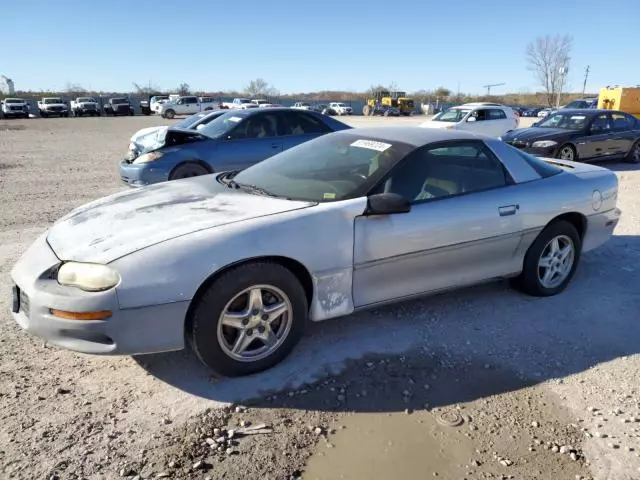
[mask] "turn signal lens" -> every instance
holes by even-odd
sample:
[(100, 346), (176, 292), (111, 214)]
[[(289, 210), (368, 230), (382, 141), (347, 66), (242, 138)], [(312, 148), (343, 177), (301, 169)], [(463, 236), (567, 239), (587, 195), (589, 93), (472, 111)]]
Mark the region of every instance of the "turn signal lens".
[(112, 311), (81, 312), (73, 312), (54, 309), (50, 309), (51, 314), (59, 318), (70, 320), (103, 320), (108, 318), (112, 316)]

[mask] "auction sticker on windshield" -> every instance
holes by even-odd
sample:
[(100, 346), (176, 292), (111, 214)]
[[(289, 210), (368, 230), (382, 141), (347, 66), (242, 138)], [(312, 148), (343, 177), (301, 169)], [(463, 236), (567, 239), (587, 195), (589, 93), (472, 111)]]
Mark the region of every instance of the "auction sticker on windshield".
[(235, 117), (231, 117), (230, 116), (229, 121), (235, 122), (239, 122), (243, 119), (240, 117), (233, 116)]
[(360, 139), (352, 143), (350, 146), (365, 148), (382, 152), (386, 150), (392, 146), (391, 144), (369, 140)]
[(583, 115), (573, 115), (575, 116), (571, 116), (571, 120), (583, 120), (587, 117)]

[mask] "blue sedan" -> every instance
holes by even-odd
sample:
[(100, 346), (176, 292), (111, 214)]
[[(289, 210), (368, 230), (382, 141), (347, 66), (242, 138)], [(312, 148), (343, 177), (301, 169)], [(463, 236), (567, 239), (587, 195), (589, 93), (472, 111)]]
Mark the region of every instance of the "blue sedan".
[(242, 170), (250, 166), (285, 150), (327, 133), (352, 128), (337, 120), (315, 112), (285, 108), (260, 108), (262, 109), (230, 110), (196, 129), (172, 128), (159, 132), (153, 143), (133, 143), (127, 156), (120, 164), (121, 179), (130, 186), (138, 187), (165, 181), (209, 174), (214, 172)]

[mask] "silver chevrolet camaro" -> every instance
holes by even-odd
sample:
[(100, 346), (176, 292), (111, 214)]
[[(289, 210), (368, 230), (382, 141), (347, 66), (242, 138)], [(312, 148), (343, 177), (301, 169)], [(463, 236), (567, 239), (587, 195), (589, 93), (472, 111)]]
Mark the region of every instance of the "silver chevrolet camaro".
[(463, 132), (397, 126), (348, 130), (329, 134), (290, 149), (238, 173), (230, 172), (170, 182), (110, 196), (79, 207), (58, 221), (32, 245), (13, 268), (13, 314), (21, 327), (55, 345), (91, 354), (139, 354), (183, 349), (187, 343), (204, 363), (221, 375), (236, 376), (264, 370), (282, 360), (299, 340), (308, 322), (348, 315), (357, 310), (493, 279), (508, 278), (522, 291), (539, 297), (560, 293), (571, 280), (582, 254), (608, 241), (618, 223), (617, 176), (605, 168), (584, 164), (535, 158), (498, 140)]

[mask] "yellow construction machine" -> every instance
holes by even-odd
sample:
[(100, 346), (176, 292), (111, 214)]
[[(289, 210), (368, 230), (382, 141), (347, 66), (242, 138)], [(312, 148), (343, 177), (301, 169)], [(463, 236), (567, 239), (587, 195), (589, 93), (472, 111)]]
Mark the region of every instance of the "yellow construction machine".
[(384, 90), (378, 90), (373, 93), (372, 97), (367, 99), (366, 103), (363, 108), (363, 116), (382, 114), (386, 116), (391, 115), (402, 115), (409, 116), (414, 110), (414, 100), (406, 96), (406, 92), (397, 91), (391, 92)]
[(597, 108), (601, 109), (618, 110), (628, 113), (640, 118), (640, 87), (605, 87), (600, 89)]

